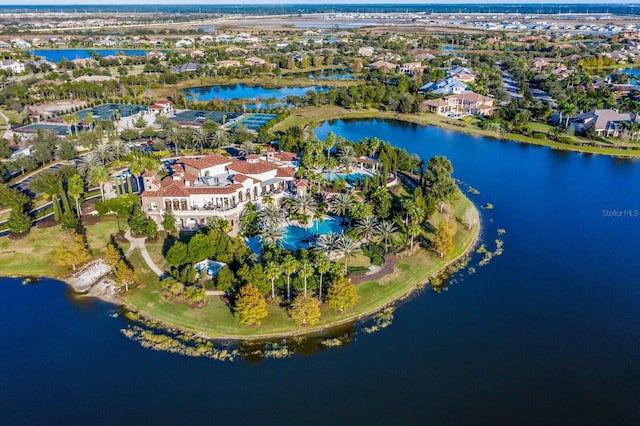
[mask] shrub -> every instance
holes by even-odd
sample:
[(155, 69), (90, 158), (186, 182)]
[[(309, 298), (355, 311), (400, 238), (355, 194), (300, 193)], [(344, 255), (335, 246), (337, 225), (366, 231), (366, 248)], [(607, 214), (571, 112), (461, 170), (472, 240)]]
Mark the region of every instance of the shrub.
[(533, 138), (537, 139), (546, 140), (548, 135), (542, 132), (533, 132)]
[(566, 136), (562, 136), (564, 137), (559, 137), (558, 136), (557, 141), (562, 143), (573, 144), (574, 142), (573, 138)]

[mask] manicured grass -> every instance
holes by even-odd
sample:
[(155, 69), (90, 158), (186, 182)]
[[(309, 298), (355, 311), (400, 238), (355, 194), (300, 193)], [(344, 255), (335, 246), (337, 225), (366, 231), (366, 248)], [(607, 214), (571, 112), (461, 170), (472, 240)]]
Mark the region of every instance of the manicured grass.
[[(452, 254), (442, 259), (425, 250), (420, 250), (415, 255), (398, 260), (395, 265), (394, 272), (376, 281), (370, 281), (359, 284), (357, 290), (359, 297), (358, 303), (347, 312), (338, 314), (327, 306), (321, 308), (322, 316), (319, 323), (312, 328), (303, 329), (296, 326), (283, 309), (276, 306), (268, 306), (268, 316), (260, 326), (252, 328), (241, 325), (235, 319), (229, 307), (217, 297), (210, 297), (206, 306), (200, 309), (194, 309), (186, 305), (165, 301), (160, 294), (161, 287), (156, 277), (147, 269), (138, 252), (134, 252), (129, 259), (133, 265), (141, 285), (126, 296), (126, 301), (133, 307), (143, 312), (152, 318), (171, 325), (194, 331), (201, 332), (211, 337), (240, 338), (261, 338), (280, 335), (287, 335), (310, 332), (363, 317), (397, 300), (441, 270), (452, 261), (470, 249), (478, 233), (477, 227), (469, 232), (459, 225), (455, 238), (456, 247)], [(459, 215), (474, 204), (462, 195), (454, 204), (454, 214)], [(436, 213), (434, 223), (439, 220)]]
[[(16, 276), (21, 275), (37, 275), (55, 277), (63, 277), (69, 274), (70, 270), (54, 265), (55, 247), (59, 240), (62, 233), (62, 228), (58, 225), (53, 227), (43, 229), (32, 228), (30, 233), (24, 238), (14, 241), (5, 237), (0, 239), (0, 275)], [(94, 225), (87, 226), (87, 240), (94, 256), (98, 257), (104, 254), (111, 234), (117, 231), (115, 221), (109, 220), (104, 220)]]

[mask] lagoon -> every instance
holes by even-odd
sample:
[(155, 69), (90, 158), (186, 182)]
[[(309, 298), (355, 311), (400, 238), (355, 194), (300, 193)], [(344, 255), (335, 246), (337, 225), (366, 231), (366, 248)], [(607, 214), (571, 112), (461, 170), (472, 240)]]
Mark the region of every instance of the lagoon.
[(63, 59), (70, 60), (91, 58), (90, 52), (97, 53), (103, 57), (115, 55), (119, 53), (123, 53), (128, 56), (144, 56), (148, 51), (137, 49), (49, 49), (43, 49), (41, 50), (28, 50), (29, 53), (35, 56), (42, 57), (48, 61), (58, 62)]
[(323, 86), (309, 86), (305, 87), (299, 86), (272, 88), (268, 88), (260, 86), (251, 86), (243, 84), (232, 84), (230, 85), (218, 85), (184, 89), (180, 90), (191, 100), (197, 98), (198, 101), (205, 101), (217, 99), (223, 100), (244, 99), (258, 100), (273, 99), (282, 100), (289, 96), (294, 96), (303, 97), (309, 91), (326, 91), (330, 88)]
[(263, 422), (321, 424), (340, 422), (352, 424), (637, 424), (640, 395), (640, 288), (637, 277), (637, 243), (640, 239), (640, 193), (634, 186), (640, 179), (640, 161), (556, 151), (551, 149), (460, 134), (436, 128), (376, 119), (328, 122), (315, 129), (321, 139), (331, 130), (352, 140), (376, 135), (423, 157), (445, 155), (452, 160), (455, 177), (479, 190), (480, 196), (469, 195), (478, 206), (493, 203), (494, 210), (482, 209), (482, 242), (492, 249), (499, 228), (504, 228), (504, 253), (480, 268), (477, 255), (472, 260), (476, 273), (457, 272), (442, 292), (427, 290), (397, 308), (392, 326), (370, 336), (353, 327), (344, 330), (357, 336), (345, 347), (326, 349), (308, 340), (291, 359), (266, 361), (248, 355), (232, 364), (147, 350), (119, 334), (127, 321), (109, 316), (118, 310), (99, 301), (76, 301), (61, 283), (47, 279), (35, 286), (21, 286), (19, 280), (5, 279), (0, 282), (0, 319), (4, 350), (0, 352), (0, 412), (13, 423), (83, 423), (92, 418), (104, 423), (202, 423), (245, 424)]

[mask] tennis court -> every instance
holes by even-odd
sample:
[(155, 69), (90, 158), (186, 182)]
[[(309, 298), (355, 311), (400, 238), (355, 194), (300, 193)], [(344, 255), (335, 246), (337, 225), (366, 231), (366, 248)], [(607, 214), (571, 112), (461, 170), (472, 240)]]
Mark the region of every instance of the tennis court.
[(256, 131), (268, 122), (279, 116), (275, 114), (251, 113), (244, 115), (246, 116), (231, 125), (228, 127), (232, 129), (240, 125), (244, 125), (250, 130)]
[[(89, 109), (86, 109), (76, 112), (76, 114), (82, 122), (90, 113), (92, 115), (95, 122), (105, 120), (113, 121), (118, 117), (123, 118), (128, 117), (142, 111), (146, 110), (146, 106), (141, 105), (123, 104), (112, 104), (102, 104)], [(63, 122), (63, 115), (49, 120), (51, 122)]]
[(35, 134), (42, 130), (46, 130), (51, 131), (56, 133), (60, 136), (68, 135), (68, 127), (65, 125), (52, 124), (40, 123), (32, 124), (15, 129), (16, 132), (20, 133), (31, 134)]
[(199, 126), (208, 120), (221, 124), (238, 117), (242, 114), (235, 112), (213, 111), (191, 110), (181, 110), (175, 112), (174, 116), (169, 118), (181, 125)]

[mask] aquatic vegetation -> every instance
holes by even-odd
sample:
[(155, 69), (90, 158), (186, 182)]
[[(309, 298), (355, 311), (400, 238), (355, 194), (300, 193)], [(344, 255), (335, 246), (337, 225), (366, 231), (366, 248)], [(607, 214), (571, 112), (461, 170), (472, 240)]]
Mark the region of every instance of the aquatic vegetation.
[(363, 328), (363, 332), (367, 334), (371, 334), (375, 332), (385, 328), (391, 325), (394, 317), (395, 306), (388, 306), (373, 316), (373, 323), (371, 326)]

